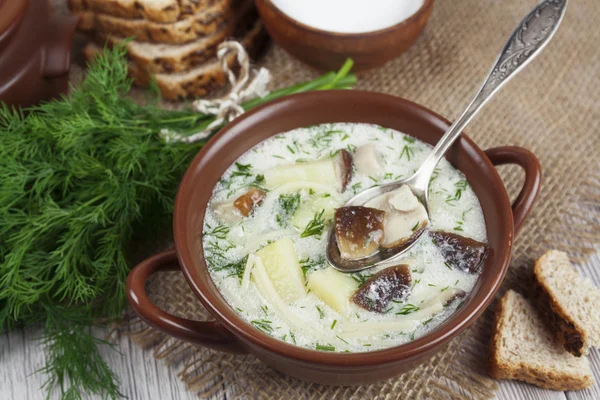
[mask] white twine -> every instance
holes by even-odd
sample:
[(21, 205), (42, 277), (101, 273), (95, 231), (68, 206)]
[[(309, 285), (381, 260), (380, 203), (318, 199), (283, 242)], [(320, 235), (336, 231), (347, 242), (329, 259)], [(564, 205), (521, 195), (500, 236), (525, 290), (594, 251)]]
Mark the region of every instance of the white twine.
[[(161, 129), (160, 134), (166, 142), (174, 142), (193, 143), (209, 136), (215, 129), (239, 116), (244, 113), (243, 102), (256, 97), (264, 97), (269, 94), (267, 86), (272, 76), (267, 69), (261, 68), (257, 73), (251, 70), (248, 54), (240, 43), (236, 41), (227, 41), (220, 44), (217, 52), (217, 56), (228, 79), (231, 86), (230, 92), (221, 98), (209, 100), (201, 99), (194, 101), (192, 105), (198, 111), (206, 115), (214, 115), (216, 119), (203, 130), (194, 134), (187, 136), (171, 131), (166, 128)], [(234, 74), (229, 65), (230, 57), (236, 57), (240, 68), (238, 76)]]

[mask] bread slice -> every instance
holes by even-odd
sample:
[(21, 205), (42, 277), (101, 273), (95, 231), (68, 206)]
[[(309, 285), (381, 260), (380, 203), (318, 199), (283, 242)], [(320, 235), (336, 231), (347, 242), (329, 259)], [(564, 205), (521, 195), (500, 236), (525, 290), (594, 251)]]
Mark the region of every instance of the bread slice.
[(152, 21), (163, 23), (168, 23), (177, 21), (214, 5), (223, 0), (114, 0), (68, 0), (68, 5), (72, 12), (86, 12), (99, 13), (127, 19), (146, 19)]
[[(164, 99), (171, 100), (182, 100), (189, 97), (199, 97), (204, 96), (224, 85), (227, 81), (225, 74), (221, 67), (221, 63), (217, 59), (213, 58), (203, 65), (183, 72), (169, 74), (165, 73), (153, 74)], [(266, 42), (267, 36), (261, 23), (257, 21), (252, 28), (240, 41), (251, 57), (259, 52)], [(144, 86), (149, 83), (151, 74), (141, 66), (132, 61), (129, 65), (129, 72), (137, 85)], [(94, 43), (88, 43), (83, 50), (85, 58), (90, 61), (101, 51), (101, 47)], [(233, 65), (234, 57), (230, 56), (228, 62)]]
[[(149, 73), (171, 73), (184, 71), (200, 65), (208, 60), (216, 54), (216, 50), (219, 44), (233, 33), (233, 23), (211, 35), (185, 44), (177, 45), (132, 41), (128, 43), (128, 55), (137, 65), (144, 67)], [(111, 35), (109, 35), (106, 39), (110, 45), (114, 45), (124, 39)], [(97, 42), (104, 43), (101, 37), (97, 37)]]
[(93, 32), (95, 28), (96, 24), (96, 17), (93, 12), (85, 11), (74, 11), (74, 14), (78, 16), (77, 30), (87, 33)]
[(98, 14), (87, 11), (75, 12), (81, 18), (77, 29), (85, 31), (92, 31), (103, 36), (114, 35), (125, 37), (133, 36), (138, 41), (145, 41), (174, 44), (186, 43), (200, 38), (209, 36), (222, 29), (232, 21), (231, 0), (223, 0), (210, 7), (172, 23), (159, 23), (141, 19), (126, 19), (105, 14)]
[(571, 264), (566, 253), (552, 249), (535, 262), (534, 273), (537, 303), (544, 317), (566, 350), (577, 356), (586, 355), (591, 347), (600, 347), (600, 290), (588, 279), (581, 276)]
[(518, 379), (547, 389), (560, 390), (578, 390), (591, 386), (594, 382), (588, 358), (577, 358), (562, 348), (551, 332), (547, 330), (543, 320), (530, 303), (521, 295), (513, 291), (508, 291), (500, 301), (496, 317), (495, 331), (492, 340), (492, 346), (490, 368), (490, 375), (497, 379)]
[[(199, 66), (215, 55), (218, 45), (228, 37), (235, 36), (239, 38), (251, 30), (258, 17), (256, 9), (252, 1), (247, 1), (238, 8), (233, 9), (234, 18), (230, 24), (212, 35), (184, 44), (179, 45), (132, 41), (128, 43), (128, 55), (137, 64), (151, 73), (173, 73), (185, 71)], [(113, 45), (124, 39), (113, 35), (106, 37), (95, 35), (97, 43), (103, 45), (107, 43)]]

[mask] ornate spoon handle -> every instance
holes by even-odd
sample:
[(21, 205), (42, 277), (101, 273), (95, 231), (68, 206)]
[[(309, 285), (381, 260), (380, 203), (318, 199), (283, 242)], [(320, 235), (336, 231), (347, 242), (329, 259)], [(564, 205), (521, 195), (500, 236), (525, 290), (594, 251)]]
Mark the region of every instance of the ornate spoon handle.
[(528, 64), (532, 59), (538, 55), (554, 35), (564, 15), (568, 0), (544, 0), (525, 17), (510, 37), (482, 86), (466, 109), (452, 125), (427, 158), (415, 176), (414, 186), (425, 195), (431, 174), (441, 158), (459, 136), (463, 129), (490, 98), (507, 82)]

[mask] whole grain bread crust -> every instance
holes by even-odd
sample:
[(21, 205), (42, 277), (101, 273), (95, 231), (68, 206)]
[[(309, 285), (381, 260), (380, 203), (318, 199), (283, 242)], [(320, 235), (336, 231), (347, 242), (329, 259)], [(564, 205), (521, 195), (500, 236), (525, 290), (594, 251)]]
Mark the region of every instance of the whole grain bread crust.
[(584, 329), (578, 325), (560, 305), (550, 290), (540, 271), (545, 258), (542, 256), (534, 263), (534, 279), (533, 290), (536, 306), (539, 310), (549, 328), (556, 336), (560, 343), (562, 343), (565, 349), (577, 357), (587, 354), (587, 346), (585, 345), (587, 337)]
[(206, 8), (222, 2), (224, 0), (172, 0), (167, 4), (163, 6), (157, 6), (142, 0), (131, 1), (113, 0), (68, 0), (68, 5), (72, 12), (85, 12), (100, 13), (122, 18), (131, 19), (148, 19), (146, 20), (162, 23), (168, 23), (177, 21), (201, 11)]
[(589, 388), (595, 382), (591, 379), (579, 379), (570, 375), (557, 373), (549, 369), (543, 372), (543, 377), (538, 370), (526, 365), (511, 365), (497, 360), (490, 369), (490, 375), (496, 379), (507, 379), (524, 381), (542, 388), (559, 391), (578, 390)]
[(591, 377), (575, 377), (571, 375), (557, 372), (549, 368), (543, 371), (524, 364), (512, 364), (504, 361), (499, 358), (499, 353), (501, 333), (505, 328), (502, 317), (506, 312), (508, 297), (506, 294), (499, 302), (495, 316), (494, 333), (490, 344), (491, 350), (491, 355), (488, 367), (488, 371), (491, 376), (496, 379), (511, 379), (524, 381), (546, 389), (563, 391), (570, 390), (578, 390), (590, 387), (594, 382)]
[(224, 0), (219, 3), (198, 13), (172, 23), (164, 24), (141, 19), (125, 19), (105, 14), (82, 11), (74, 13), (80, 17), (79, 30), (86, 31), (92, 31), (103, 36), (115, 35), (123, 37), (135, 37), (135, 40), (171, 44), (181, 44), (209, 36), (231, 23), (233, 16), (230, 6), (231, 0)]
[(578, 329), (570, 317), (566, 314), (548, 291), (546, 286), (541, 283), (538, 276), (535, 274), (534, 279), (532, 292), (536, 306), (543, 318), (547, 326), (555, 335), (564, 348), (575, 356), (580, 357), (584, 354), (584, 346), (586, 335), (583, 330)]
[[(193, 42), (181, 46), (185, 46), (181, 51), (164, 54), (152, 55), (138, 49), (133, 42), (128, 45), (128, 56), (137, 64), (145, 69), (150, 73), (175, 73), (185, 71), (200, 65), (206, 62), (215, 56), (218, 45), (233, 33), (233, 24), (222, 29), (209, 37), (199, 40), (197, 44)], [(108, 44), (112, 46), (124, 39), (111, 35), (104, 37), (98, 34), (93, 39), (100, 45)]]
[[(176, 73), (192, 69), (201, 65), (215, 56), (217, 47), (222, 41), (231, 36), (240, 37), (251, 31), (257, 20), (257, 12), (252, 1), (246, 1), (237, 8), (233, 9), (234, 19), (222, 29), (209, 36), (181, 45), (176, 45), (145, 43), (133, 41), (128, 44), (128, 54), (131, 59), (150, 73)], [(103, 47), (106, 43), (113, 45), (124, 39), (115, 35), (108, 35), (94, 34), (94, 41)]]
[[(180, 79), (168, 79), (173, 75), (165, 74), (156, 74), (155, 76), (163, 98), (176, 101), (192, 97), (202, 97), (223, 86), (227, 81), (226, 76), (219, 63), (215, 59), (214, 68), (210, 68), (210, 72), (206, 72), (201, 68), (182, 73)], [(247, 33), (241, 40), (241, 42), (251, 58), (255, 58), (263, 48), (267, 40), (267, 36), (260, 22), (257, 22), (252, 30)], [(232, 55), (228, 60), (229, 66), (233, 65), (234, 59)]]
[[(156, 82), (164, 99), (171, 100), (181, 100), (191, 97), (202, 97), (225, 85), (227, 81), (226, 76), (219, 62), (215, 59), (211, 59), (211, 61), (203, 66), (189, 71), (176, 74), (154, 74)], [(260, 22), (256, 22), (253, 28), (240, 40), (252, 58), (257, 55), (262, 49), (267, 40), (267, 36)], [(151, 74), (143, 67), (130, 60), (128, 67), (130, 76), (134, 79), (134, 83), (139, 86), (145, 86), (149, 83)], [(102, 49), (93, 43), (88, 43), (83, 50), (84, 57), (90, 62)], [(228, 60), (229, 65), (233, 65), (234, 57), (230, 56)]]

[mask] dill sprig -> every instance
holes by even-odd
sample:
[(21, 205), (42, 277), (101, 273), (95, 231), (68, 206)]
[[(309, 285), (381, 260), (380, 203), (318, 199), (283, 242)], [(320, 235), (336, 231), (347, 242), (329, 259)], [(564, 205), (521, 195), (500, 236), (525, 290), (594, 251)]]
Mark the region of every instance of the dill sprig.
[(330, 344), (321, 344), (317, 343), (315, 347), (316, 350), (324, 351), (328, 351), (332, 352), (336, 350), (334, 346)]
[(266, 333), (270, 334), (273, 332), (273, 328), (271, 325), (272, 321), (264, 319), (259, 319), (261, 320), (252, 320), (251, 323), (253, 325), (258, 329)]
[(290, 217), (296, 212), (299, 207), (301, 202), (301, 198), (299, 193), (294, 194), (281, 194), (278, 200), (281, 209), (281, 213), (276, 214), (276, 220), (280, 226), (284, 226), (287, 222)]
[(370, 274), (362, 272), (357, 272), (359, 273), (354, 273), (348, 274), (354, 281), (358, 283), (359, 287), (360, 287), (366, 283), (368, 279), (372, 277), (372, 274)]
[[(0, 258), (0, 331), (42, 322), (46, 328), (42, 342), (46, 350), (46, 364), (40, 371), (48, 375), (46, 387), (48, 391), (58, 388), (64, 398), (81, 398), (88, 393), (112, 399), (120, 397), (117, 379), (100, 355), (97, 346), (106, 343), (92, 336), (91, 327), (96, 323), (104, 323), (121, 317), (126, 302), (125, 281), (131, 266), (129, 254), (130, 243), (168, 232), (178, 183), (189, 163), (208, 138), (193, 144), (165, 143), (158, 133), (163, 129), (189, 135), (206, 128), (215, 118), (189, 109), (176, 111), (158, 107), (158, 96), (148, 99), (145, 104), (138, 104), (128, 97), (133, 81), (127, 77), (126, 45), (118, 45), (96, 58), (88, 68), (85, 79), (65, 97), (23, 110), (0, 106)], [(348, 72), (352, 62), (348, 61), (338, 73), (331, 72), (311, 81), (274, 91), (264, 97), (251, 100), (242, 105), (245, 110), (284, 95), (326, 88), (349, 88), (357, 80)], [(257, 175), (255, 183), (262, 183)]]
[(396, 312), (396, 315), (406, 315), (410, 314), (419, 310), (420, 308), (412, 304), (408, 303), (404, 305), (400, 311)]
[(248, 256), (246, 256), (235, 262), (223, 264), (218, 264), (213, 260), (209, 261), (209, 263), (215, 271), (227, 271), (229, 276), (237, 276), (240, 281), (242, 280), (246, 264), (248, 260)]
[(454, 194), (455, 195), (448, 195), (446, 199), (446, 203), (452, 206), (455, 206), (457, 201), (461, 199), (463, 191), (468, 187), (468, 183), (467, 181), (463, 179), (455, 183), (456, 190)]
[(325, 257), (320, 255), (317, 259), (312, 259), (308, 257), (305, 258), (300, 260), (300, 263), (301, 269), (305, 278), (306, 278), (307, 272), (315, 270), (325, 265), (326, 261)]
[(319, 212), (315, 213), (313, 219), (309, 222), (300, 236), (302, 238), (313, 236), (317, 236), (321, 235), (324, 229), (325, 223), (324, 212), (324, 208)]

